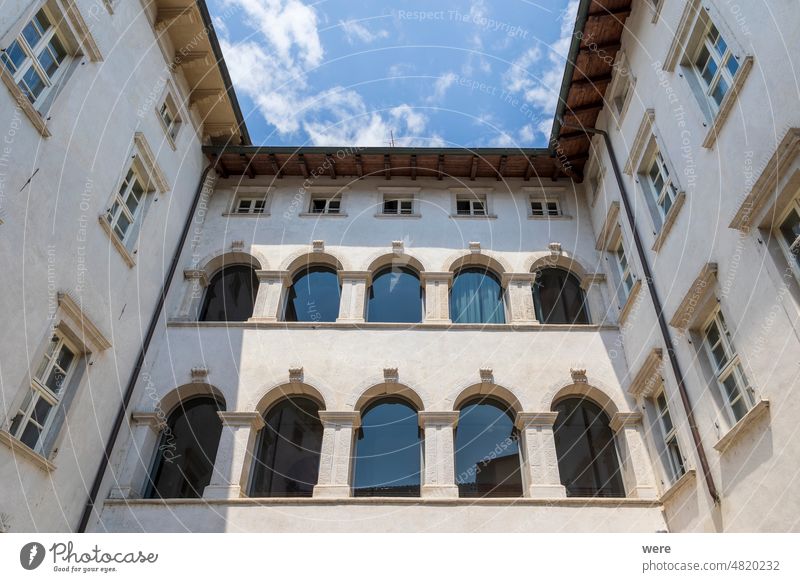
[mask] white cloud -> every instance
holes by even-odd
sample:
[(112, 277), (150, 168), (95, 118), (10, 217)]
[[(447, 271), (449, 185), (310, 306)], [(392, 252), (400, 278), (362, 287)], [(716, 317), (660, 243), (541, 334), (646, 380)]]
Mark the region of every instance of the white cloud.
[(440, 103), (448, 90), (458, 80), (458, 76), (452, 72), (448, 72), (436, 79), (434, 83), (434, 89), (433, 94), (428, 97), (426, 101), (433, 103)]
[(353, 45), (359, 42), (368, 44), (380, 39), (387, 38), (390, 34), (385, 30), (380, 30), (373, 32), (365, 26), (359, 22), (354, 20), (348, 21), (341, 21), (340, 19), (339, 23), (342, 29), (345, 34), (349, 44)]

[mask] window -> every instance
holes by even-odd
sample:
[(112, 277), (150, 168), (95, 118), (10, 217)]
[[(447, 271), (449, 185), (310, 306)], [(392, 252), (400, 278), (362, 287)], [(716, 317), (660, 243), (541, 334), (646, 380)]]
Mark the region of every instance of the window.
[(633, 88), (635, 84), (635, 80), (630, 69), (627, 57), (623, 51), (619, 51), (614, 66), (614, 78), (611, 86), (609, 90), (610, 94), (609, 102), (617, 120), (618, 125), (621, 123), (633, 94)]
[(714, 24), (705, 15), (700, 21), (701, 30), (700, 37), (694, 56), (691, 60), (691, 64), (704, 91), (706, 99), (714, 114), (718, 112), (725, 96), (733, 84), (733, 79), (740, 65), (738, 58), (732, 51)]
[(672, 483), (682, 476), (685, 472), (685, 468), (682, 455), (678, 441), (676, 429), (672, 421), (665, 393), (663, 389), (654, 399), (661, 439), (661, 454), (669, 473), (669, 477)]
[(63, 71), (67, 52), (47, 9), (41, 8), (31, 21), (27, 23), (20, 33), (0, 55), (0, 61), (11, 75), (21, 91), (35, 107), (40, 105)]
[(383, 204), (383, 214), (394, 215), (412, 215), (414, 208), (414, 202), (413, 198), (398, 198), (385, 196)]
[(145, 182), (140, 175), (138, 170), (132, 165), (128, 170), (125, 178), (113, 198), (111, 207), (107, 210), (106, 218), (113, 232), (125, 246), (131, 246), (132, 236), (136, 229), (132, 228), (142, 213), (144, 204), (144, 199), (146, 191), (144, 186)]
[(341, 210), (341, 198), (337, 196), (332, 197), (318, 197), (312, 198), (311, 203), (310, 212), (314, 214), (339, 214)]
[(177, 108), (171, 94), (168, 93), (158, 112), (160, 118), (163, 124), (164, 129), (173, 144), (181, 124), (181, 120), (179, 116)]
[(533, 288), (534, 302), (537, 318), (541, 323), (554, 324), (588, 324), (589, 320), (583, 291), (576, 277), (563, 269), (553, 268), (546, 268), (538, 272)]
[(258, 280), (253, 268), (246, 265), (235, 265), (224, 268), (213, 276), (206, 290), (203, 305), (200, 316), (200, 321), (247, 321), (252, 315), (258, 288)]
[(460, 408), (455, 437), (455, 459), (456, 481), (460, 497), (522, 497), (521, 465), (519, 451), (519, 441), (511, 411), (502, 402), (489, 398), (468, 401)]
[(234, 211), (237, 214), (264, 214), (266, 200), (263, 198), (237, 198), (236, 205)]
[(485, 195), (469, 194), (459, 194), (456, 198), (456, 214), (459, 216), (487, 216), (486, 203), (486, 199)]
[(624, 497), (625, 495), (616, 448), (608, 417), (598, 405), (584, 398), (569, 398), (559, 402), (554, 408), (558, 414), (554, 427), (554, 439), (561, 482), (565, 486), (568, 497)]
[(505, 323), (505, 318), (503, 298), (503, 291), (500, 281), (496, 275), (486, 268), (482, 267), (468, 267), (460, 270), (455, 276), (450, 293), (450, 315), (453, 323), (487, 323), (500, 324)]
[(545, 217), (558, 216), (562, 215), (559, 201), (551, 199), (533, 199), (530, 201), (531, 209), (531, 216), (536, 217)]
[(354, 459), (354, 496), (403, 496), (416, 497), (420, 495), (421, 473), (421, 441), (417, 410), (404, 400), (397, 398), (385, 398), (374, 403), (364, 411), (356, 443)]
[(44, 443), (49, 432), (56, 412), (75, 373), (78, 363), (78, 350), (69, 344), (60, 334), (56, 333), (51, 338), (35, 372), (32, 376), (30, 388), (12, 421), (9, 430), (11, 434), (36, 452), (45, 453)]
[(224, 410), (224, 406), (214, 398), (206, 397), (196, 397), (180, 404), (170, 415), (167, 421), (167, 428), (163, 431), (157, 451), (152, 474), (145, 496), (147, 498), (200, 498), (212, 475), (218, 446), (222, 430), (222, 423), (217, 413)]
[(656, 220), (656, 228), (660, 229), (663, 224), (666, 217), (675, 201), (678, 194), (678, 189), (671, 176), (670, 171), (662, 155), (657, 146), (655, 146), (655, 151), (645, 171), (651, 206), (657, 210), (652, 214)]
[(291, 397), (283, 400), (271, 408), (264, 417), (265, 427), (260, 431), (253, 475), (253, 482), (250, 497), (310, 497), (318, 480), (323, 428), (319, 418), (319, 405), (311, 399), (303, 397)]
[(620, 303), (624, 305), (628, 298), (633, 288), (634, 282), (634, 278), (628, 261), (625, 252), (621, 235), (620, 235), (613, 251), (611, 252), (618, 277), (618, 291), (620, 299)]
[(418, 275), (412, 269), (397, 266), (385, 268), (376, 274), (371, 285), (368, 299), (366, 320), (370, 322), (388, 322), (417, 323), (422, 320), (423, 307), (422, 302), (422, 289)]
[(302, 271), (296, 276), (288, 294), (284, 320), (292, 322), (331, 322), (336, 321), (339, 312), (340, 286), (336, 270), (330, 267), (322, 266), (312, 266)]
[(703, 343), (713, 368), (716, 381), (726, 401), (726, 405), (734, 423), (742, 418), (755, 403), (755, 395), (745, 376), (740, 359), (733, 346), (729, 330), (720, 310), (717, 310), (703, 331)]
[(796, 276), (800, 278), (800, 199), (795, 199), (792, 203), (788, 211), (779, 225), (776, 232), (776, 236), (782, 249), (786, 256), (790, 266), (794, 271)]

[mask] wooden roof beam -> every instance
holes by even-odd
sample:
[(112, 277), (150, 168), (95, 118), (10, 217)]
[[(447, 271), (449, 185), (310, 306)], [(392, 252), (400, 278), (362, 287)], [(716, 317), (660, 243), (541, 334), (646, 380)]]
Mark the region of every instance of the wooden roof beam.
[(615, 17), (618, 19), (625, 18), (631, 14), (631, 6), (623, 6), (611, 9), (603, 8), (589, 13), (586, 17), (591, 18)]
[(298, 154), (298, 163), (303, 177), (307, 179), (309, 176), (308, 164), (303, 154)]
[(327, 162), (329, 166), (329, 174), (331, 178), (335, 180), (337, 177), (335, 167), (335, 160), (331, 154), (325, 154), (326, 162)]
[(445, 156), (441, 153), (438, 157), (438, 162), (437, 166), (438, 172), (437, 180), (443, 180), (444, 174), (444, 160)]
[(472, 161), (470, 173), (470, 180), (473, 181), (476, 179), (478, 163), (478, 157), (475, 155), (472, 156)]
[(384, 156), (384, 175), (386, 180), (390, 180), (391, 178), (391, 164), (390, 157), (387, 153)]
[(594, 86), (603, 83), (610, 82), (612, 78), (611, 74), (604, 74), (598, 76), (592, 77), (588, 77), (584, 76), (580, 79), (574, 80), (571, 83), (572, 87)]
[(621, 48), (621, 43), (617, 40), (615, 41), (610, 41), (602, 44), (592, 43), (588, 46), (582, 46), (579, 50), (581, 53), (588, 54), (604, 52), (608, 53), (616, 51)]
[(529, 181), (534, 172), (535, 172), (534, 161), (533, 157), (529, 157), (527, 160), (526, 170), (524, 176), (524, 181)]
[(356, 154), (355, 158), (355, 162), (357, 170), (358, 176), (359, 178), (363, 178), (363, 162), (360, 154)]
[(566, 106), (564, 113), (564, 115), (571, 115), (575, 116), (579, 115), (583, 113), (599, 111), (604, 105), (602, 101), (595, 102), (589, 103), (574, 107)]
[(411, 155), (410, 165), (411, 169), (411, 178), (415, 181), (417, 177), (417, 159), (416, 155)]
[(253, 158), (243, 153), (240, 156), (245, 166), (245, 172), (251, 180), (256, 177), (256, 171), (255, 167), (253, 163)]
[(497, 171), (497, 181), (501, 181), (503, 179), (503, 175), (507, 164), (507, 159), (508, 159), (507, 155), (502, 155), (499, 164)]
[(172, 8), (166, 7), (158, 9), (154, 24), (156, 30), (161, 31), (176, 24), (181, 25), (193, 25), (199, 23), (200, 20), (196, 5), (193, 2), (185, 7), (176, 7)]
[(275, 154), (269, 154), (269, 160), (274, 173), (277, 178), (281, 178), (283, 177), (281, 168), (278, 163)]

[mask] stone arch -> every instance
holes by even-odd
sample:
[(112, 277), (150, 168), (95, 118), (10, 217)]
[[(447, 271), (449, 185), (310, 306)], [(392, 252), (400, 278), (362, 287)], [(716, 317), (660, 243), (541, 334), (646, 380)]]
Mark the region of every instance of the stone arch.
[(519, 399), (513, 391), (505, 387), (492, 382), (480, 382), (469, 386), (461, 390), (454, 396), (449, 397), (447, 401), (448, 405), (452, 402), (452, 410), (458, 411), (464, 403), (474, 398), (489, 397), (498, 400), (506, 405), (511, 412), (515, 415), (524, 409)]
[(365, 269), (373, 275), (382, 269), (391, 266), (407, 267), (417, 272), (417, 274), (421, 274), (427, 270), (422, 261), (415, 257), (407, 253), (396, 253), (391, 252), (374, 255)]
[(357, 411), (362, 411), (373, 401), (379, 398), (386, 397), (397, 397), (409, 401), (419, 411), (425, 410), (424, 401), (415, 390), (404, 384), (396, 382), (380, 382), (362, 391), (357, 399), (352, 405), (352, 410)]
[(290, 279), (294, 278), (298, 272), (307, 267), (312, 266), (322, 265), (330, 267), (337, 271), (348, 270), (348, 266), (344, 259), (336, 254), (329, 251), (313, 251), (303, 250), (298, 253), (294, 253), (288, 257), (282, 262), (280, 270), (286, 271)]
[(504, 258), (493, 253), (489, 253), (485, 251), (476, 252), (467, 250), (450, 256), (445, 263), (442, 270), (446, 272), (456, 273), (459, 270), (465, 267), (475, 266), (487, 268), (493, 272), (500, 279), (504, 273), (513, 272), (513, 268), (509, 262)]
[(560, 401), (570, 397), (587, 398), (596, 404), (608, 415), (609, 419), (617, 412), (630, 410), (628, 404), (614, 392), (618, 391), (611, 390), (595, 381), (591, 383), (574, 381), (572, 382), (555, 384), (546, 391), (541, 402), (541, 410), (551, 410)]
[(263, 392), (259, 399), (250, 408), (263, 416), (270, 408), (282, 400), (292, 396), (301, 396), (306, 397), (316, 402), (319, 406), (321, 410), (326, 410), (326, 402), (324, 397), (317, 389), (310, 385), (303, 382), (287, 382), (272, 387)]
[(577, 256), (565, 251), (557, 254), (547, 252), (535, 253), (525, 261), (525, 272), (534, 272), (546, 268), (559, 268), (568, 271), (577, 277), (582, 284), (588, 274), (594, 273), (587, 268), (585, 262)]
[(208, 282), (219, 271), (224, 267), (236, 265), (249, 265), (256, 270), (265, 270), (269, 268), (266, 258), (261, 252), (256, 249), (249, 249), (248, 251), (242, 250), (219, 250), (204, 257), (199, 263), (199, 268), (204, 271)]
[(221, 391), (211, 384), (200, 382), (185, 384), (174, 389), (163, 396), (156, 406), (156, 411), (163, 413), (165, 419), (169, 417), (180, 404), (196, 397), (203, 396), (215, 398), (220, 404), (223, 410), (227, 410), (226, 401)]

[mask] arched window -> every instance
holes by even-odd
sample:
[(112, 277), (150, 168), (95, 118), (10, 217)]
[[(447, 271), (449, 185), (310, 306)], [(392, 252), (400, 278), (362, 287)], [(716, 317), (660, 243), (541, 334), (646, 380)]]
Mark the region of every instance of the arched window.
[(522, 497), (522, 484), (518, 437), (511, 414), (507, 407), (497, 400), (484, 398), (470, 401), (461, 407), (455, 436), (456, 446), (455, 456), (456, 478), (460, 497)]
[(250, 493), (251, 497), (310, 497), (318, 480), (319, 467), (323, 428), (319, 418), (319, 405), (311, 399), (302, 397), (291, 397), (283, 400), (269, 409), (264, 418), (266, 424), (260, 432), (253, 472), (253, 482)]
[(145, 496), (149, 498), (198, 498), (202, 496), (204, 488), (209, 484), (212, 474), (223, 423), (216, 412), (225, 409), (216, 399), (206, 396), (193, 398), (181, 403), (170, 415), (160, 440), (149, 486)]
[(213, 276), (206, 291), (200, 317), (200, 321), (245, 321), (252, 316), (255, 299), (258, 287), (258, 280), (252, 267), (245, 265), (236, 265), (223, 268)]
[(337, 273), (335, 269), (325, 266), (313, 266), (301, 271), (295, 278), (288, 295), (285, 312), (285, 321), (310, 322), (332, 322), (337, 319), (339, 311), (340, 287)]
[(354, 496), (420, 496), (421, 441), (417, 410), (406, 401), (398, 398), (385, 398), (371, 404), (362, 414), (361, 426), (355, 448), (354, 469)]
[(555, 444), (561, 481), (570, 497), (621, 497), (625, 496), (613, 434), (609, 426), (609, 419), (599, 406), (584, 398), (569, 398), (559, 402), (554, 408), (558, 414), (554, 429)]
[(460, 270), (455, 277), (450, 293), (450, 304), (451, 320), (455, 323), (505, 323), (505, 318), (502, 287), (500, 281), (494, 273), (484, 267), (469, 267)]
[(419, 278), (413, 270), (405, 267), (389, 267), (378, 272), (373, 279), (370, 289), (367, 311), (367, 321), (374, 322), (388, 322), (417, 323), (422, 320), (422, 289)]
[(533, 288), (534, 300), (537, 318), (541, 323), (562, 324), (588, 324), (589, 320), (583, 291), (577, 278), (572, 274), (562, 269), (556, 268), (547, 268), (539, 271)]

